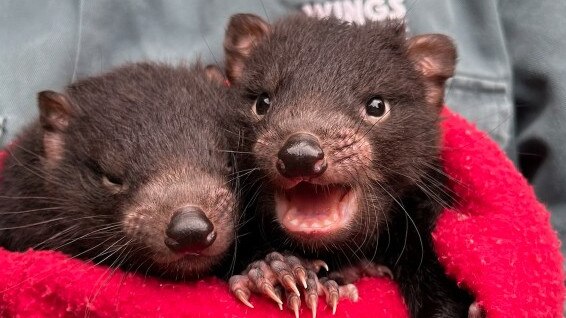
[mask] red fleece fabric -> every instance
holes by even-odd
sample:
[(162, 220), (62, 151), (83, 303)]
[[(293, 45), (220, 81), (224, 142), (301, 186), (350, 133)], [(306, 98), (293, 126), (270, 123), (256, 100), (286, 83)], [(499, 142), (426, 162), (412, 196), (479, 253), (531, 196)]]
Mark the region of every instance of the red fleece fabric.
[[(452, 177), (451, 187), (460, 197), (454, 208), (443, 211), (433, 234), (437, 251), (449, 275), (474, 292), (477, 299), (487, 312), (487, 317), (562, 317), (562, 306), (564, 298), (564, 277), (558, 239), (550, 224), (550, 216), (544, 206), (538, 202), (531, 187), (493, 141), (462, 118), (445, 109), (443, 126), (444, 134), (443, 156), (447, 173)], [(88, 315), (94, 317), (293, 317), (291, 310), (280, 312), (274, 303), (257, 296), (250, 298), (256, 308), (250, 309), (239, 303), (229, 294), (226, 283), (215, 278), (210, 278), (192, 283), (173, 283), (131, 274), (67, 257), (61, 253), (48, 251), (29, 251), (22, 253), (13, 253), (0, 249), (0, 317), (71, 317)], [(360, 302), (341, 301), (335, 317), (407, 317), (407, 311), (394, 281), (383, 278), (365, 278), (357, 283), (360, 295)], [(318, 317), (333, 317), (321, 296), (318, 308)], [(303, 305), (300, 312), (301, 317), (310, 317), (310, 310)], [(0, 162), (6, 156), (0, 153)]]

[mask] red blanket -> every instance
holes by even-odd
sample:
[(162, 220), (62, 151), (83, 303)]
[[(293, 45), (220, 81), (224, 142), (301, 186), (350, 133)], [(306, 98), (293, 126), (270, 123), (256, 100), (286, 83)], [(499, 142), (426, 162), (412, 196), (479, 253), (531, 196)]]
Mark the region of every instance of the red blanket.
[[(434, 231), (435, 245), (441, 261), (446, 267), (448, 274), (473, 291), (481, 305), (486, 309), (488, 317), (562, 317), (562, 307), (564, 296), (562, 257), (559, 251), (559, 241), (549, 222), (549, 213), (537, 200), (532, 189), (498, 147), (484, 134), (460, 117), (445, 109), (443, 157), (446, 163), (445, 169), (454, 179), (451, 186), (460, 197), (457, 207), (443, 212)], [(226, 283), (214, 278), (192, 283), (169, 283), (75, 260), (56, 252), (44, 251), (28, 251), (24, 253), (11, 253), (0, 249), (0, 317), (72, 317), (76, 316), (105, 317), (277, 317), (282, 315), (274, 303), (256, 296), (250, 298), (256, 309), (251, 309), (235, 301), (229, 293)], [(382, 279), (362, 279), (358, 284), (360, 299), (357, 303), (341, 301), (335, 317), (406, 317), (406, 309), (394, 282)], [(318, 317), (332, 317), (322, 298), (319, 303)], [(301, 317), (310, 317), (310, 310), (302, 306)], [(283, 316), (292, 317), (292, 313), (286, 309)]]

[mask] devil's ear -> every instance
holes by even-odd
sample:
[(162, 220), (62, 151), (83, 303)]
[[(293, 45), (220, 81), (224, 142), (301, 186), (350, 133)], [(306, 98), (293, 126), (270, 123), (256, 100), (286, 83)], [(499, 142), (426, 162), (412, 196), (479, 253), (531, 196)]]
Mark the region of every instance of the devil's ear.
[(457, 55), (455, 46), (451, 38), (447, 36), (439, 34), (426, 34), (413, 37), (408, 40), (408, 51), (410, 59), (412, 60), (418, 71), (422, 74), (426, 81), (426, 96), (428, 104), (440, 108), (442, 105), (444, 97), (444, 88), (447, 79), (453, 76), (455, 69)]
[(259, 43), (267, 38), (270, 33), (270, 25), (258, 16), (250, 14), (236, 14), (231, 17), (226, 32), (224, 42), (224, 47), (226, 59), (226, 71), (229, 82), (237, 82), (240, 78), (243, 71), (246, 59), (250, 56), (252, 51)]
[(70, 118), (72, 114), (72, 107), (68, 99), (62, 94), (51, 91), (43, 91), (38, 94), (38, 102), (40, 117), (40, 123), (43, 130), (43, 141), (44, 153), (47, 167), (55, 167), (58, 161), (63, 157), (64, 151), (64, 132), (68, 126)]
[(52, 91), (43, 91), (38, 94), (38, 102), (40, 117), (40, 123), (44, 130), (51, 132), (60, 132), (65, 130), (68, 125), (72, 110), (71, 106), (67, 98), (62, 94)]

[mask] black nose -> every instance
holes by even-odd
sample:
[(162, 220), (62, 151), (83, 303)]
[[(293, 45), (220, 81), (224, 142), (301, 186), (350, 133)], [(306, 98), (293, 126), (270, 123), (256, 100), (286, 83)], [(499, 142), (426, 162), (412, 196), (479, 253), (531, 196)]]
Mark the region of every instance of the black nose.
[(175, 211), (167, 228), (166, 233), (165, 244), (173, 251), (177, 253), (193, 253), (201, 251), (212, 244), (216, 238), (216, 233), (213, 225), (201, 209), (193, 206), (188, 206)]
[(326, 169), (327, 165), (324, 159), (324, 153), (316, 137), (307, 133), (297, 133), (290, 136), (278, 153), (277, 170), (284, 176), (288, 178), (305, 177), (315, 177), (321, 175)]

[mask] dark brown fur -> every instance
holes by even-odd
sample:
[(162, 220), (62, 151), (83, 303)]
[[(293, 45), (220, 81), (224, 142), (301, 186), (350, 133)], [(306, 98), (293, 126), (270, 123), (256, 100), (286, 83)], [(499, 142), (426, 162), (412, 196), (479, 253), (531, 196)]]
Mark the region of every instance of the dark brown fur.
[[(296, 254), (330, 261), (332, 269), (338, 269), (355, 263), (360, 259), (369, 259), (391, 268), (413, 316), (424, 317), (466, 317), (472, 298), (446, 276), (433, 250), (431, 232), (438, 214), (448, 201), (439, 154), (439, 116), (445, 80), (453, 74), (455, 51), (449, 40), (439, 35), (405, 40), (405, 25), (395, 21), (368, 24), (361, 26), (344, 23), (332, 18), (321, 20), (299, 16), (288, 17), (270, 26), (253, 26), (264, 21), (241, 15), (232, 17), (225, 41), (228, 64), (228, 75), (241, 95), (240, 106), (253, 123), (249, 136), (248, 149), (254, 153), (249, 166), (260, 168), (253, 180), (257, 185), (250, 195), (256, 199), (257, 213), (265, 239), (274, 242), (269, 248), (289, 250)], [(284, 188), (287, 182), (276, 169), (277, 152), (291, 133), (308, 132), (318, 138), (328, 161), (328, 169), (319, 180), (324, 183), (341, 183), (360, 190), (359, 211), (348, 225), (330, 237), (302, 237), (286, 231), (275, 218), (274, 192)], [(364, 114), (364, 103), (377, 94), (390, 103), (391, 110), (386, 120), (370, 121)], [(255, 116), (251, 109), (255, 98), (262, 93), (270, 95), (271, 105), (265, 116)]]
[[(60, 250), (71, 255), (133, 270), (147, 271), (177, 279), (204, 274), (224, 259), (231, 249), (239, 216), (236, 196), (233, 187), (231, 140), (230, 93), (223, 85), (214, 82), (209, 70), (199, 66), (168, 66), (164, 64), (140, 63), (127, 65), (105, 74), (81, 80), (67, 87), (64, 95), (46, 91), (39, 95), (41, 118), (23, 132), (7, 150), (10, 154), (6, 161), (0, 185), (0, 245), (14, 251), (22, 251), (31, 247)], [(164, 232), (174, 210), (188, 204), (200, 206), (214, 225), (218, 235), (216, 241), (199, 256), (182, 256), (173, 254), (164, 244)]]

